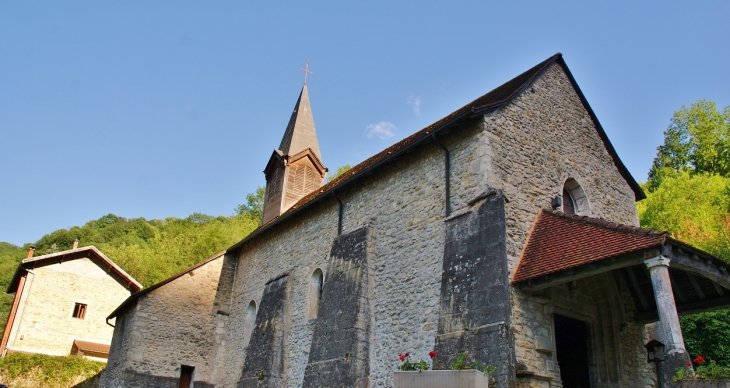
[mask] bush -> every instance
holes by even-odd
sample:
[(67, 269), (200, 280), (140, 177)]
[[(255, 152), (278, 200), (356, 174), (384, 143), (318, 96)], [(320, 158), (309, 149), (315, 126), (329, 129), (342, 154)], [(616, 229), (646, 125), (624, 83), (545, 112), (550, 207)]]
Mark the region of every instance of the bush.
[(53, 388), (62, 388), (71, 387), (88, 380), (92, 379), (104, 369), (107, 364), (100, 362), (92, 361), (70, 356), (53, 356), (34, 354), (14, 353), (0, 359), (0, 382), (14, 388), (30, 387)]

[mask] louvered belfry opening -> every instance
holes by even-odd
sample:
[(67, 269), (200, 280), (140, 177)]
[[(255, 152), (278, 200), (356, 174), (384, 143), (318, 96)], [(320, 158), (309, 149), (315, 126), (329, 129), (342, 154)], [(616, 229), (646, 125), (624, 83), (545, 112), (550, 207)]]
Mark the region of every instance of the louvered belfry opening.
[(317, 188), (321, 186), (323, 178), (313, 168), (303, 163), (290, 167), (287, 178), (286, 201), (287, 206), (293, 205), (300, 199)]
[(306, 85), (304, 85), (301, 92), (287, 126), (279, 148), (274, 151), (264, 171), (267, 181), (262, 224), (265, 224), (284, 213), (301, 199), (313, 191), (322, 186), (327, 169), (322, 163), (315, 127)]

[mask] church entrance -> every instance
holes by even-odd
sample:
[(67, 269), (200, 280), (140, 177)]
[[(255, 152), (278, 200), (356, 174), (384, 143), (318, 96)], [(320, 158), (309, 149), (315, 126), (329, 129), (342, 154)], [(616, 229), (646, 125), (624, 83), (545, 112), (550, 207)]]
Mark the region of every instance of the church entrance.
[(590, 387), (588, 351), (589, 347), (589, 335), (588, 326), (586, 322), (555, 314), (554, 316), (555, 330), (555, 342), (558, 362), (564, 388), (586, 388)]

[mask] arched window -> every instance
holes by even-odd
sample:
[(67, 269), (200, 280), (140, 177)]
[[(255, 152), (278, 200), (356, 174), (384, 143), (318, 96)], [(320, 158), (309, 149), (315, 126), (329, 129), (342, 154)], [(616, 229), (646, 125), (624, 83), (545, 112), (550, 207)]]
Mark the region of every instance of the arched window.
[(572, 214), (579, 215), (590, 216), (590, 208), (589, 203), (584, 191), (578, 182), (572, 178), (568, 178), (565, 183), (562, 190), (563, 206), (563, 212), (567, 214), (574, 215)]
[(312, 319), (317, 318), (320, 298), (321, 299), (323, 283), (323, 273), (321, 269), (316, 269), (313, 273), (310, 280), (308, 294), (308, 303), (307, 318)]
[(250, 338), (252, 332), (255, 324), (256, 316), (256, 303), (252, 300), (247, 307), (244, 317), (244, 338)]

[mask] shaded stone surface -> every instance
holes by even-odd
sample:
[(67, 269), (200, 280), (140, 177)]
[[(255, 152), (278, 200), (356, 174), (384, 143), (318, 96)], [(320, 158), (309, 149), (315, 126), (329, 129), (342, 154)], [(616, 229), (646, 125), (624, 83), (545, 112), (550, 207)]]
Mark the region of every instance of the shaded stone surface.
[(469, 352), (470, 359), (499, 368), (494, 375), (499, 387), (513, 386), (514, 374), (514, 347), (510, 329), (510, 308), (505, 236), (504, 198), (501, 192), (493, 192), (477, 210), (451, 219), (446, 222), (446, 238), (444, 252), (438, 332), (435, 343), (438, 360), (446, 366), (463, 352)]
[[(135, 372), (131, 370), (122, 371), (121, 378), (115, 383), (114, 387), (137, 388), (179, 388), (180, 377), (165, 377)], [(212, 388), (216, 385), (205, 382), (199, 381), (194, 381), (194, 386), (197, 388)]]
[(331, 250), (316, 323), (303, 383), (303, 387), (367, 387), (369, 368), (369, 349), (370, 321), (368, 301), (368, 245), (370, 228), (363, 227), (352, 232), (339, 236), (335, 241)]
[(284, 368), (284, 341), (286, 333), (285, 328), (285, 318), (287, 311), (289, 276), (285, 274), (270, 281), (266, 284), (247, 351), (247, 355), (242, 370), (241, 377), (237, 385), (238, 388), (251, 387), (280, 387), (285, 385), (282, 375)]

